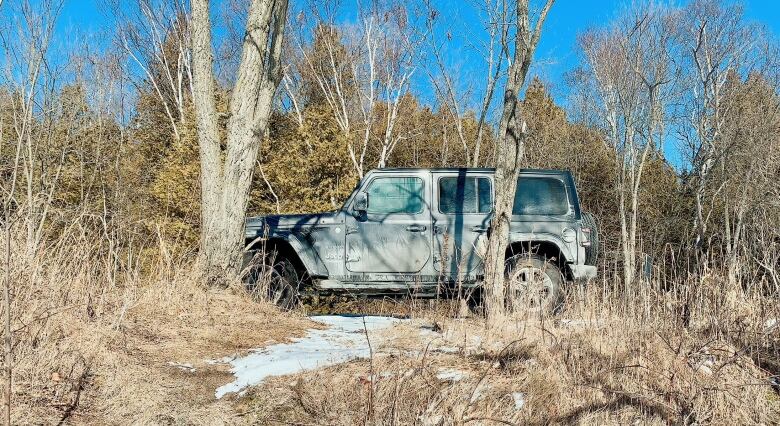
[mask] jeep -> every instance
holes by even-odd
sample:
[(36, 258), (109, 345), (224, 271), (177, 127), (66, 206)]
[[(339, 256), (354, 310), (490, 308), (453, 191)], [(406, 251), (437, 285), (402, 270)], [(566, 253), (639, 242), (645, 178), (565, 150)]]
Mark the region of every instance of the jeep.
[[(483, 272), (482, 258), (485, 254), (494, 203), (494, 169), (460, 168), (411, 169), (402, 168), (384, 168), (367, 173), (340, 209), (326, 213), (273, 215), (248, 218), (246, 224), (246, 282), (255, 287), (265, 273), (267, 297), (287, 309), (297, 303), (300, 292), (328, 293), (349, 292), (363, 295), (412, 294), (419, 296), (442, 294), (442, 289), (480, 289)], [(572, 175), (569, 171), (526, 169), (519, 174), (506, 257), (507, 288), (526, 297), (531, 307), (554, 311), (561, 306), (563, 287), (567, 282), (595, 278), (598, 252), (598, 235), (593, 215), (582, 212)]]

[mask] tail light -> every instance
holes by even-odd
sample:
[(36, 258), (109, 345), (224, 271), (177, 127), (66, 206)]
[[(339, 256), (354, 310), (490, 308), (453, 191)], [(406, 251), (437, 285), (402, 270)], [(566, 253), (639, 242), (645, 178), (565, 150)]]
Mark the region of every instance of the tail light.
[(586, 227), (581, 228), (581, 229), (583, 236), (582, 240), (581, 241), (581, 246), (586, 247), (592, 246), (591, 245), (591, 232), (592, 232), (591, 228), (587, 227)]

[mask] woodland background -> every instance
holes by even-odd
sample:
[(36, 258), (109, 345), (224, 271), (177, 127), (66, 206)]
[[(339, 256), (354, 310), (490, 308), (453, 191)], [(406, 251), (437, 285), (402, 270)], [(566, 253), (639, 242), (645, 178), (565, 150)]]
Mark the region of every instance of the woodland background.
[[(526, 167), (571, 169), (586, 209), (598, 215), (605, 244), (604, 269), (613, 270), (626, 259), (616, 255), (625, 241), (658, 260), (674, 261), (674, 269), (688, 273), (706, 267), (733, 266), (742, 282), (778, 283), (778, 134), (779, 119), (777, 48), (772, 35), (742, 17), (740, 5), (698, 1), (681, 8), (651, 5), (630, 8), (602, 27), (588, 29), (578, 38), (582, 64), (569, 72), (566, 106), (556, 104), (543, 81), (535, 77), (526, 90), (522, 111), (529, 126)], [(0, 164), (6, 211), (12, 216), (23, 213), (29, 248), (74, 223), (105, 233), (126, 233), (140, 240), (163, 236), (184, 250), (196, 247), (199, 222), (199, 164), (189, 84), (186, 7), (172, 3), (158, 4), (143, 1), (134, 7), (105, 4), (118, 23), (114, 50), (95, 53), (87, 44), (66, 52), (48, 50), (60, 3), (8, 4), (3, 43), (6, 64), (2, 87)], [(445, 43), (455, 43), (446, 23), (438, 22), (434, 5), (382, 3), (360, 10), (358, 22), (337, 23), (337, 8), (349, 5), (323, 3), (316, 6), (301, 4), (293, 16), (287, 42), (285, 74), (276, 109), (255, 171), (249, 214), (319, 211), (339, 207), (364, 172), (375, 167), (452, 167), (493, 165), (492, 117), (497, 80), (501, 80), (500, 31), (486, 23), (493, 44), (481, 75), (459, 75), (457, 64), (442, 57)], [(237, 35), (228, 33), (220, 43), (221, 69), (231, 68)], [(220, 8), (226, 22), (241, 15), (241, 3), (231, 2)], [(621, 237), (621, 224), (636, 220), (636, 233)], [(482, 5), (486, 19), (497, 15), (499, 2)], [(413, 18), (430, 26), (425, 32), (410, 26)], [(675, 152), (674, 165), (665, 158), (664, 147)], [(425, 90), (424, 97), (435, 102), (423, 103), (415, 90)], [(230, 81), (221, 82), (226, 98)], [(475, 161), (477, 140), (483, 149)]]
[[(755, 318), (766, 318), (780, 291), (780, 43), (759, 23), (746, 20), (740, 3), (696, 0), (677, 6), (653, 2), (627, 4), (611, 21), (583, 30), (578, 39), (579, 64), (566, 75), (565, 103), (556, 102), (543, 78), (533, 78), (523, 94), (522, 113), (528, 125), (525, 166), (572, 170), (584, 208), (598, 217), (602, 246), (599, 281), (617, 297), (638, 294), (644, 255), (654, 258), (652, 292), (675, 294), (677, 304), (669, 313), (687, 327), (705, 292), (713, 308), (738, 323), (744, 304)], [(115, 332), (155, 282), (183, 282), (176, 271), (194, 259), (198, 244), (200, 205), (198, 148), (191, 92), (188, 4), (174, 1), (107, 0), (98, 4), (113, 25), (104, 35), (112, 47), (103, 51), (75, 38), (65, 45), (52, 39), (62, 0), (0, 1), (0, 185), (3, 207), (3, 269), (16, 343), (11, 351), (21, 363), (19, 382), (25, 399), (52, 371), (38, 371), (31, 357), (47, 335), (53, 348), (49, 360), (57, 365), (69, 362), (72, 381), (49, 383), (58, 395), (73, 395), (91, 376), (90, 358), (60, 342), (66, 321), (53, 323), (48, 319), (72, 308), (76, 324), (98, 321)], [(476, 1), (487, 42), (475, 47), (485, 59), (467, 72), (447, 54), (450, 44), (464, 43), (466, 34), (441, 19), (435, 1), (396, 2), (388, 0), (356, 5), (335, 1), (291, 3), (283, 56), (284, 74), (253, 178), (248, 214), (305, 212), (337, 209), (366, 171), (378, 167), (454, 167), (494, 165), (494, 125), (507, 65), (506, 3), (498, 0)], [(224, 28), (217, 42), (218, 108), (224, 125), (247, 1), (225, 1), (214, 11)], [(747, 346), (770, 350), (763, 339)], [(202, 290), (195, 288), (183, 292), (197, 299)], [(168, 296), (181, 287), (162, 287)], [(62, 276), (79, 278), (78, 286)], [(343, 19), (345, 9), (356, 18)]]

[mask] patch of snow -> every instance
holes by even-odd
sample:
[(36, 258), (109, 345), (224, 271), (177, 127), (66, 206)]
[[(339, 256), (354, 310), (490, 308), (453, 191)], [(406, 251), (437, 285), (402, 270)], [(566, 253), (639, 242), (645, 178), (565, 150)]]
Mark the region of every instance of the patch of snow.
[(443, 420), (444, 420), (442, 415), (433, 415), (429, 416), (424, 414), (417, 417), (423, 426), (437, 426), (443, 424)]
[(463, 371), (454, 369), (443, 368), (438, 370), (438, 372), (436, 376), (439, 380), (456, 382), (461, 380), (467, 377), (469, 374)]
[(443, 353), (456, 353), (460, 352), (460, 349), (456, 347), (446, 346), (441, 346), (433, 348), (435, 351)]
[(604, 325), (604, 321), (599, 319), (595, 320), (577, 319), (561, 319), (560, 324), (564, 326), (579, 327), (587, 327), (591, 326), (600, 327)]
[[(232, 359), (228, 362), (235, 377), (234, 381), (216, 389), (215, 395), (218, 399), (229, 393), (244, 391), (247, 387), (258, 384), (268, 377), (286, 375), (319, 368), (370, 356), (370, 349), (366, 339), (365, 330), (371, 331), (386, 328), (404, 320), (390, 317), (374, 316), (312, 316), (312, 320), (325, 324), (329, 327), (322, 330), (310, 329), (305, 337), (294, 339), (292, 343), (277, 344), (253, 351), (247, 356)], [(379, 342), (372, 340), (372, 345), (375, 351)]]
[(167, 364), (173, 367), (181, 369), (188, 372), (192, 373), (196, 372), (196, 368), (191, 364), (187, 363), (181, 363), (169, 361)]
[(209, 365), (224, 364), (228, 364), (235, 359), (239, 355), (235, 355), (231, 356), (226, 356), (222, 358), (218, 359), (213, 359), (204, 361)]
[(778, 319), (776, 318), (769, 318), (765, 323), (765, 330), (767, 331), (771, 331), (776, 327), (778, 326)]
[(525, 399), (525, 394), (521, 392), (515, 392), (511, 394), (514, 402), (515, 409), (518, 410), (522, 409), (525, 404), (526, 400)]
[(480, 382), (476, 388), (475, 388), (471, 397), (470, 402), (472, 404), (476, 402), (481, 399), (483, 395), (483, 391), (489, 389), (489, 385), (488, 384), (484, 382)]

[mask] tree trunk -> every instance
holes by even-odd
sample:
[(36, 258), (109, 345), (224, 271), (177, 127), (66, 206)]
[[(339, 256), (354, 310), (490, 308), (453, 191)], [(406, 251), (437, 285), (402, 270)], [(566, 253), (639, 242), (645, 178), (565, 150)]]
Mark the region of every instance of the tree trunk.
[(5, 250), (5, 271), (3, 291), (4, 352), (3, 405), (3, 425), (11, 426), (12, 373), (13, 371), (13, 345), (11, 325), (11, 244), (10, 215), (7, 205), (5, 211), (5, 224), (4, 228)]
[(505, 286), (504, 281), (505, 255), (508, 245), (509, 231), (519, 171), (524, 153), (524, 138), (525, 124), (521, 119), (518, 107), (518, 95), (524, 84), (544, 21), (554, 0), (548, 0), (540, 14), (532, 35), (529, 20), (528, 0), (517, 0), (517, 32), (515, 36), (515, 45), (514, 58), (510, 66), (497, 140), (496, 170), (494, 179), (495, 185), (495, 208), (493, 216), (484, 267), (484, 278), (485, 298), (488, 327), (495, 328), (499, 326), (505, 314)]
[(225, 284), (240, 272), (244, 233), (245, 212), (257, 154), (269, 120), (273, 98), (281, 78), (280, 55), (288, 4), (288, 0), (254, 0), (249, 8), (241, 59), (230, 102), (230, 118), (227, 125), (227, 146), (223, 163), (214, 94), (213, 57), (208, 0), (192, 0), (193, 72), (193, 95), (197, 124), (200, 154), (202, 203), (201, 264), (206, 280), (213, 284)]

